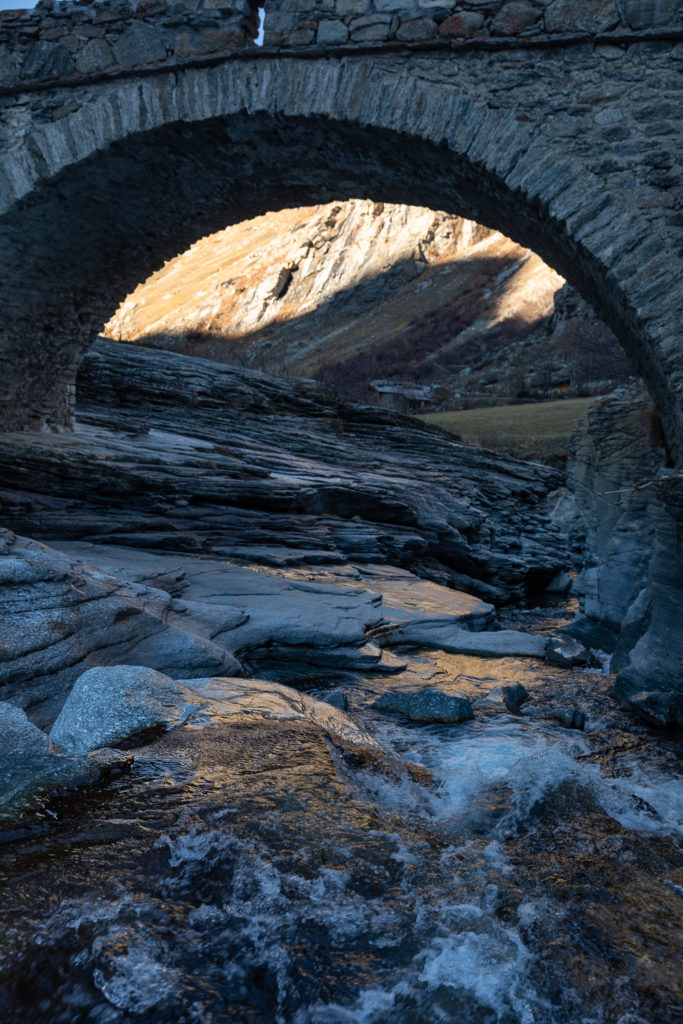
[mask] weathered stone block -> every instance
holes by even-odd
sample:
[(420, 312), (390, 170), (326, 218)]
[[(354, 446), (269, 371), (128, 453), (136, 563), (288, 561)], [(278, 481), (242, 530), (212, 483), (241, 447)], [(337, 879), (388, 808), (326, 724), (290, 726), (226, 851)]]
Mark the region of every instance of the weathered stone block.
[(396, 38), (402, 41), (419, 41), (429, 39), (435, 37), (438, 31), (438, 26), (432, 19), (426, 18), (418, 18), (402, 23), (397, 30), (396, 34)]
[(45, 41), (29, 44), (22, 65), (22, 78), (27, 79), (40, 79), (71, 74), (75, 69), (74, 61), (68, 51), (58, 43)]
[(204, 0), (203, 5), (203, 9), (210, 9), (220, 11), (230, 11), (235, 14), (246, 15), (250, 12), (249, 6), (245, 0)]
[[(375, 4), (374, 4), (376, 11), (383, 13), (405, 12), (406, 4), (400, 0), (375, 0)], [(367, 10), (367, 5), (364, 5), (363, 9), (357, 13), (361, 14), (363, 10)]]
[(76, 64), (77, 70), (83, 73), (92, 73), (106, 68), (114, 63), (114, 57), (110, 45), (103, 39), (92, 39), (85, 45), (76, 57)]
[(484, 15), (478, 12), (465, 11), (450, 16), (443, 21), (439, 26), (439, 34), (444, 37), (468, 37), (474, 35), (484, 26), (485, 20)]
[(106, 6), (103, 4), (99, 4), (94, 7), (92, 15), (94, 23), (110, 23), (121, 22), (130, 17), (131, 12), (130, 8), (122, 4), (111, 6)]
[(163, 60), (166, 56), (166, 49), (159, 31), (146, 23), (142, 22), (136, 22), (123, 34), (113, 46), (113, 50), (116, 62), (124, 67), (131, 67), (153, 63)]
[(17, 59), (16, 54), (9, 49), (6, 45), (0, 45), (0, 84), (5, 85), (14, 81), (17, 76)]
[(207, 28), (195, 33), (192, 40), (193, 52), (206, 53), (218, 53), (244, 45), (246, 41), (244, 34), (236, 24), (222, 28)]
[(491, 35), (498, 36), (518, 35), (526, 31), (540, 19), (540, 11), (525, 0), (513, 0), (513, 2), (506, 4), (494, 18), (491, 24)]
[(306, 46), (314, 43), (316, 36), (316, 31), (314, 28), (302, 27), (288, 34), (286, 38), (286, 43), (291, 46)]
[[(351, 17), (362, 15), (367, 9), (367, 5), (366, 0), (338, 0), (335, 6), (336, 14), (341, 18)], [(399, 7), (401, 0), (388, 0)], [(382, 9), (378, 3), (375, 4), (378, 10)]]
[[(135, 12), (136, 19), (142, 19), (159, 14), (166, 13), (166, 0), (139, 0)], [(194, 3), (192, 9), (196, 9), (198, 5), (198, 0), (185, 0), (185, 4)]]
[(318, 26), (316, 39), (319, 44), (328, 45), (345, 43), (349, 37), (349, 30), (343, 21), (339, 20), (321, 21)]
[(391, 32), (391, 27), (390, 23), (376, 23), (355, 29), (351, 34), (351, 40), (354, 42), (375, 42), (384, 41), (390, 38)]
[(359, 17), (351, 21), (349, 27), (352, 32), (358, 29), (377, 24), (389, 25), (391, 22), (391, 16), (386, 14), (370, 14), (365, 16)]
[(595, 31), (609, 27), (613, 27), (618, 21), (614, 0), (553, 0), (546, 9), (544, 17), (546, 31), (553, 33), (588, 31)]
[(680, 22), (681, 17), (679, 0), (617, 0), (620, 13), (623, 19), (630, 28), (637, 29), (655, 27)]

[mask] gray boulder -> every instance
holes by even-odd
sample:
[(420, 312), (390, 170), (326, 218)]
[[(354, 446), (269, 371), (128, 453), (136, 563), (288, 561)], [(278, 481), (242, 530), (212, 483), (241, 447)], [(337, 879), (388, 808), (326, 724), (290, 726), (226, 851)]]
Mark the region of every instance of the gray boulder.
[(50, 733), (50, 739), (63, 750), (69, 753), (80, 753), (114, 745), (144, 730), (158, 726), (176, 725), (187, 719), (190, 713), (206, 703), (200, 696), (162, 673), (140, 666), (121, 665), (90, 669), (78, 678)]
[(428, 687), (416, 692), (386, 692), (372, 705), (377, 709), (401, 714), (414, 721), (427, 723), (432, 722), (459, 723), (474, 717), (471, 703), (467, 697), (462, 695), (449, 695), (438, 689)]
[(683, 721), (683, 695), (670, 690), (658, 689), (638, 689), (639, 680), (631, 677), (627, 672), (619, 675), (610, 693), (619, 703), (621, 708), (637, 712), (642, 717), (652, 724), (662, 727), (680, 726)]

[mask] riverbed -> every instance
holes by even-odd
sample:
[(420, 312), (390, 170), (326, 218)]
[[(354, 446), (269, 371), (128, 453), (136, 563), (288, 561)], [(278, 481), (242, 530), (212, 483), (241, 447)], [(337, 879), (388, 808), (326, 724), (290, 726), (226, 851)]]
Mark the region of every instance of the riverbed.
[[(439, 1021), (492, 1024), (672, 1024), (681, 1020), (681, 925), (683, 921), (683, 853), (681, 841), (680, 737), (650, 728), (616, 707), (602, 668), (561, 670), (536, 659), (485, 659), (425, 650), (402, 652), (407, 667), (391, 677), (358, 672), (303, 672), (284, 663), (255, 666), (264, 675), (321, 697), (336, 687), (348, 696), (350, 717), (364, 725), (386, 756), (378, 757), (340, 742), (310, 722), (268, 720), (256, 717), (185, 724), (137, 745), (133, 764), (96, 786), (55, 793), (2, 835), (0, 850), (0, 1018), (7, 1022), (236, 1022), (289, 1024), (432, 1024)], [(470, 695), (476, 718), (456, 725), (418, 724), (372, 707), (386, 688), (412, 687), (418, 682)], [(477, 709), (476, 699), (500, 683), (522, 682), (531, 697), (515, 715), (504, 709)], [(548, 716), (557, 707), (580, 708), (586, 715), (585, 731), (565, 728)], [(558, 614), (541, 609), (524, 620), (529, 630), (550, 630)]]

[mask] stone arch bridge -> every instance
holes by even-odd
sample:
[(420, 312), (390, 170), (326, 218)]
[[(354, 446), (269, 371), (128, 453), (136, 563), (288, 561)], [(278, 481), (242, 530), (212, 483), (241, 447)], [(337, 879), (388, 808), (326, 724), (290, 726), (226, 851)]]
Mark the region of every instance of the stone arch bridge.
[(589, 299), (614, 330), (639, 368), (661, 410), (672, 455), (683, 462), (683, 18), (680, 0), (290, 0), (267, 3), (265, 46), (254, 45), (258, 12), (247, 0), (140, 0), (135, 7), (109, 0), (73, 5), (44, 0), (34, 12), (1, 12), (0, 26), (0, 424), (5, 430), (67, 426), (78, 360), (125, 294), (144, 277), (204, 234), (278, 207), (353, 197), (426, 205), (474, 218), (536, 250)]

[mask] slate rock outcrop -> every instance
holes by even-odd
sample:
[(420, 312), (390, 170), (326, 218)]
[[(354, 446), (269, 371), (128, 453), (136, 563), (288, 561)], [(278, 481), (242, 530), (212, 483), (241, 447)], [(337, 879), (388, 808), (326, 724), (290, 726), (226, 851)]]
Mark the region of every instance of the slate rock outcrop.
[(98, 342), (84, 360), (79, 377), (79, 429), (74, 435), (8, 434), (0, 435), (0, 512), (10, 528), (41, 539), (88, 540), (163, 550), (210, 553), (274, 564), (364, 562), (402, 565), (488, 600), (505, 601), (528, 590), (542, 589), (568, 562), (564, 537), (549, 520), (545, 497), (563, 480), (555, 471), (463, 445), (441, 430), (381, 409), (345, 402), (315, 388), (205, 361), (111, 342)]

